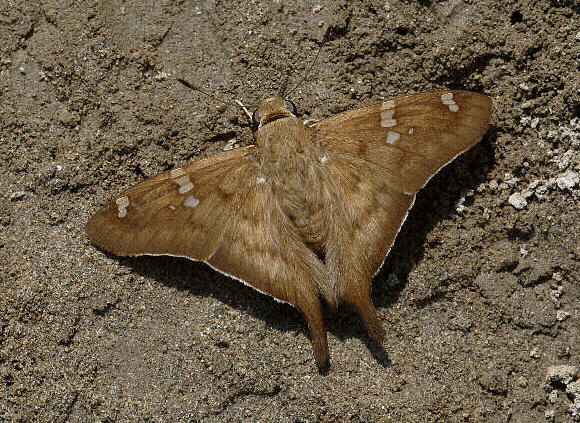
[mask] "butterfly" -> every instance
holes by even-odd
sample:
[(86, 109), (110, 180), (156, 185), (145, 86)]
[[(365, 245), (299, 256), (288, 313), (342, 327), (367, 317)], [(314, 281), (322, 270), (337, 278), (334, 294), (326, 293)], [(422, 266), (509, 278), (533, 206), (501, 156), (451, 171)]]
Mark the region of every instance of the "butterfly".
[(96, 246), (120, 256), (163, 255), (177, 256), (203, 262), (223, 273), (300, 310), (308, 324), (316, 364), (322, 369), (329, 364), (329, 356), (321, 306), (323, 300), (333, 307), (346, 302), (357, 308), (374, 340), (383, 342), (385, 331), (370, 298), (371, 279), (381, 267), (418, 192), (442, 167), (479, 142), (486, 131), (492, 114), (492, 101), (488, 96), (472, 92), (447, 90), (420, 93), (341, 113), (307, 126), (297, 117), (293, 104), (277, 96), (262, 101), (254, 115), (257, 126), (254, 145), (222, 152), (171, 170), (142, 182), (119, 195), (90, 219), (84, 228), (88, 237)]

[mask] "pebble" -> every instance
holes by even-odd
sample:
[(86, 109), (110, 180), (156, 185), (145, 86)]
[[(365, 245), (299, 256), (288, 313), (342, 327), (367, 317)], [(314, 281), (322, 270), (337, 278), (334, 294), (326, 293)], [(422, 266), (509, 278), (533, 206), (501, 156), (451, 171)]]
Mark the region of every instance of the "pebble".
[(10, 201), (18, 201), (22, 200), (26, 198), (26, 192), (24, 191), (17, 191), (12, 193), (11, 193), (9, 197)]
[(570, 405), (570, 409), (572, 417), (576, 418), (580, 417), (580, 380), (567, 384), (566, 391), (573, 399), (573, 404)]
[(571, 170), (570, 169), (556, 178), (556, 183), (558, 187), (562, 190), (569, 190), (573, 188), (580, 183), (580, 175), (576, 172)]
[(556, 314), (556, 319), (559, 321), (563, 321), (567, 319), (571, 314), (568, 312), (562, 310), (558, 310)]
[(547, 368), (547, 373), (546, 380), (549, 382), (558, 382), (567, 385), (573, 380), (578, 372), (578, 368), (576, 366), (568, 365), (555, 365)]
[(528, 203), (525, 197), (520, 193), (517, 192), (513, 194), (508, 198), (509, 205), (510, 204), (515, 208), (519, 210), (526, 208)]

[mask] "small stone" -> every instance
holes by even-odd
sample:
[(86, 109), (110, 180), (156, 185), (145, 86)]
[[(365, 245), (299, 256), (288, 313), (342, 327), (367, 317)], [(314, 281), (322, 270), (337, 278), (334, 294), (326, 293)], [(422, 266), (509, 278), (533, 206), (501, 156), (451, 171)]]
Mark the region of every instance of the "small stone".
[(556, 365), (548, 367), (547, 372), (546, 380), (549, 382), (558, 382), (567, 385), (574, 379), (579, 369), (575, 366), (567, 365)]
[(163, 81), (167, 80), (170, 76), (167, 72), (161, 71), (154, 76), (155, 80), (159, 81)]
[(515, 208), (519, 210), (525, 209), (528, 203), (524, 196), (520, 193), (514, 193), (508, 198), (508, 202)]
[(533, 101), (535, 100), (529, 100), (521, 104), (521, 108), (524, 109), (528, 109), (534, 107), (535, 102)]
[(26, 195), (26, 192), (24, 191), (17, 191), (10, 194), (9, 199), (11, 201), (19, 201), (25, 199)]
[(556, 183), (558, 187), (562, 190), (569, 190), (573, 188), (580, 183), (580, 177), (577, 172), (570, 170), (556, 177)]
[(541, 357), (541, 354), (538, 348), (533, 348), (530, 352), (529, 354), (531, 358), (538, 359)]
[(573, 404), (570, 405), (570, 409), (572, 417), (576, 418), (580, 417), (580, 380), (567, 384), (566, 391), (573, 399)]
[(548, 398), (549, 402), (553, 404), (557, 401), (558, 393), (556, 390), (552, 390), (548, 396)]
[(235, 138), (233, 138), (229, 140), (228, 141), (224, 147), (223, 146), (223, 151), (228, 151), (233, 149), (236, 147), (237, 139)]
[(563, 321), (567, 319), (571, 314), (568, 312), (562, 310), (558, 310), (556, 314), (556, 319), (559, 321)]
[(563, 287), (561, 286), (559, 286), (555, 288), (550, 290), (549, 294), (552, 298), (557, 299), (561, 297), (563, 293)]
[(523, 199), (524, 197), (527, 201), (532, 195), (533, 197), (534, 193), (532, 190), (528, 189), (529, 190), (524, 190), (522, 193)]

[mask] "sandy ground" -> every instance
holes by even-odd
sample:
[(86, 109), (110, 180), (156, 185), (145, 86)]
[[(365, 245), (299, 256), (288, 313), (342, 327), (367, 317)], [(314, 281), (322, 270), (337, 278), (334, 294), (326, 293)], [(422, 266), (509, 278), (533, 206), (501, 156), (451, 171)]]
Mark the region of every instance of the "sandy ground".
[[(233, 2), (205, 1), (3, 2), (0, 6), (0, 227), (0, 421), (78, 421), (429, 422), (571, 422), (580, 420), (580, 297), (579, 280), (580, 232), (580, 5), (573, 0), (504, 1), (340, 1), (299, 3), (247, 1)], [(94, 248), (83, 235), (84, 222), (109, 198), (145, 178), (223, 149), (252, 144), (252, 133), (244, 114), (166, 79), (168, 75), (184, 77), (224, 100), (242, 99), (252, 110), (260, 98), (271, 95), (286, 77), (296, 83), (315, 54), (323, 23), (332, 19), (337, 27), (310, 76), (291, 97), (304, 118), (320, 119), (348, 109), (415, 92), (446, 87), (484, 92), (495, 100), (493, 121), (482, 142), (443, 170), (423, 189), (383, 269), (373, 281), (373, 299), (388, 335), (382, 349), (371, 341), (358, 315), (348, 308), (325, 311), (332, 365), (327, 375), (316, 372), (304, 318), (296, 311), (196, 263), (176, 258), (119, 259)]]

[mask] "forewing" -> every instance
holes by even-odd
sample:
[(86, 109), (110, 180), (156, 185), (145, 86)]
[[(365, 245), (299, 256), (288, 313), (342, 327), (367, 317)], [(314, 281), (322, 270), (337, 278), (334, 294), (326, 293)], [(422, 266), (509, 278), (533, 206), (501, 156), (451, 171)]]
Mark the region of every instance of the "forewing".
[(316, 361), (322, 367), (328, 357), (318, 289), (326, 282), (326, 271), (322, 263), (302, 242), (293, 225), (281, 210), (266, 180), (259, 175), (259, 168), (254, 156), (256, 148), (252, 146), (226, 152), (186, 165), (145, 181), (126, 191), (96, 213), (86, 225), (85, 231), (93, 244), (118, 255), (175, 255), (205, 261), (216, 269), (245, 283), (258, 290), (295, 306), (305, 315), (310, 328)]
[(228, 225), (228, 221), (256, 181), (257, 163), (251, 158), (256, 147), (251, 147), (236, 149), (185, 165), (144, 181), (126, 191), (97, 212), (87, 223), (85, 230), (90, 240), (96, 245), (117, 255), (169, 255), (182, 256), (197, 260), (205, 260), (215, 251)]
[(319, 122), (312, 127), (321, 149), (328, 159), (339, 157), (346, 159), (360, 159), (367, 163), (377, 165), (384, 174), (380, 175), (383, 181), (401, 192), (415, 193), (443, 166), (478, 142), (486, 131), (491, 117), (492, 105), (490, 98), (481, 94), (463, 91), (435, 91), (402, 97), (376, 105), (343, 113)]
[(324, 164), (339, 193), (340, 206), (334, 208), (333, 226), (327, 248), (326, 260), (339, 298), (354, 303), (361, 313), (374, 337), (380, 341), (384, 333), (370, 299), (370, 279), (380, 268), (414, 200), (416, 192), (443, 166), (478, 142), (488, 128), (492, 107), (491, 100), (484, 95), (460, 91), (435, 91), (400, 98), (377, 105), (347, 112), (319, 122), (312, 127), (313, 135), (320, 148)]

